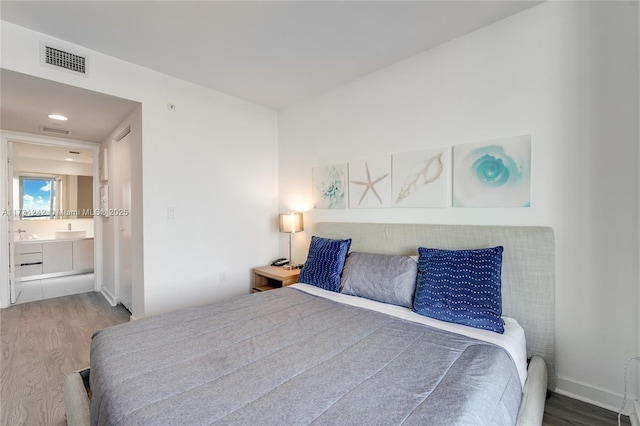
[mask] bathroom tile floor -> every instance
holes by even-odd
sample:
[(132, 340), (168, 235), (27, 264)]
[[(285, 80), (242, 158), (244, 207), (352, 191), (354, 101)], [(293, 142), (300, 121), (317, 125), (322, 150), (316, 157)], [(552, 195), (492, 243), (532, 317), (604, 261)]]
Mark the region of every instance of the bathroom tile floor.
[(86, 292), (94, 291), (94, 273), (59, 277), (29, 281), (21, 283), (21, 291), (16, 302), (17, 304), (41, 300)]

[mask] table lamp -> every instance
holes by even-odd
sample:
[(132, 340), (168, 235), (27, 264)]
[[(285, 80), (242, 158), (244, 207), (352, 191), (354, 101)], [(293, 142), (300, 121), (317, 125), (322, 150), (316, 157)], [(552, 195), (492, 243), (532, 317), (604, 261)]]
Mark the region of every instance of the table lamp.
[(292, 260), (291, 254), (292, 250), (292, 234), (303, 231), (304, 230), (303, 221), (303, 214), (299, 212), (293, 212), (289, 213), (279, 214), (279, 231), (282, 233), (289, 233), (289, 264), (282, 267), (285, 269), (294, 269), (294, 264)]

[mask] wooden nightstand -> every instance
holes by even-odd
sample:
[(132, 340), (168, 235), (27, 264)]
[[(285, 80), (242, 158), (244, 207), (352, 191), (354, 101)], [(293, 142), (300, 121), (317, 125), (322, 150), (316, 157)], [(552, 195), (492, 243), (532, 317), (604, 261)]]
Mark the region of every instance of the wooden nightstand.
[(281, 267), (271, 266), (264, 266), (266, 267), (254, 268), (252, 271), (252, 292), (261, 292), (290, 285), (296, 283), (301, 269), (286, 270)]

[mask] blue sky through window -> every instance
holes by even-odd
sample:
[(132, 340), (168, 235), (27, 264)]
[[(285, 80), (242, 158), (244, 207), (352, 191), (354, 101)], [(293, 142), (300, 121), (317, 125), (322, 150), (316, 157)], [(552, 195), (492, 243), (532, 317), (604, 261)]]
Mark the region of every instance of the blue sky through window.
[(53, 180), (49, 178), (23, 178), (22, 208), (24, 216), (28, 217), (49, 216), (52, 208), (52, 197), (54, 197), (54, 187)]

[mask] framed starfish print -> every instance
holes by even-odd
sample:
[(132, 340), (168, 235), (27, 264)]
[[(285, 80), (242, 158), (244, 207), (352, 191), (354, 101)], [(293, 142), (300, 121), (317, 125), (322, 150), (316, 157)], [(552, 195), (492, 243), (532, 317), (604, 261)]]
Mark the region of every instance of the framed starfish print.
[(359, 161), (349, 162), (349, 204), (350, 208), (370, 208), (391, 207), (391, 156), (385, 156)]

